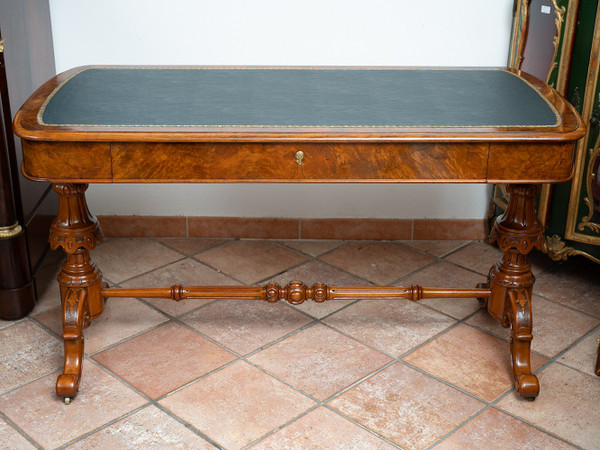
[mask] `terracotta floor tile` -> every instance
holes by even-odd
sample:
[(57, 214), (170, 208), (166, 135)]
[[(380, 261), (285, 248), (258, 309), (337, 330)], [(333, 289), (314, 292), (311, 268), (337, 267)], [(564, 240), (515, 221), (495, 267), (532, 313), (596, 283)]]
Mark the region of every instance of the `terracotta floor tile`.
[(538, 375), (541, 387), (540, 394), (533, 403), (517, 397), (514, 393), (509, 394), (499, 402), (497, 406), (542, 428), (558, 435), (579, 446), (590, 449), (597, 448), (600, 441), (600, 410), (598, 406), (600, 402), (600, 379), (596, 377), (590, 377), (574, 370), (557, 363), (553, 363), (541, 371)]
[(214, 247), (222, 244), (228, 241), (227, 239), (196, 238), (185, 239), (168, 238), (163, 239), (158, 240), (168, 246), (188, 256), (191, 256)]
[(516, 449), (570, 449), (574, 447), (517, 419), (494, 408), (489, 408), (455, 432), (434, 448), (439, 450), (446, 449), (470, 449), (475, 450), (486, 449), (495, 450)]
[[(557, 265), (538, 251), (530, 256), (537, 278), (534, 301), (534, 351), (549, 356), (559, 355), (557, 361), (540, 371), (541, 393), (535, 402), (521, 401), (512, 390), (495, 405), (476, 415), (485, 404), (451, 386), (470, 391), (487, 401), (512, 388), (507, 331), (484, 312), (472, 314), (479, 305), (475, 300), (427, 299), (415, 304), (406, 300), (307, 302), (297, 307), (263, 302), (224, 300), (190, 301), (109, 299), (105, 313), (85, 330), (86, 350), (110, 370), (154, 398), (189, 383), (160, 401), (188, 424), (155, 407), (89, 359), (85, 361), (80, 394), (68, 408), (55, 397), (54, 384), (63, 360), (62, 342), (35, 322), (62, 334), (57, 275), (64, 254), (53, 251), (38, 276), (39, 301), (29, 318), (16, 322), (0, 321), (0, 448), (31, 448), (17, 428), (44, 448), (54, 448), (86, 436), (72, 445), (81, 448), (211, 447), (199, 434), (203, 433), (229, 450), (256, 443), (258, 448), (390, 448), (381, 435), (406, 448), (423, 448), (438, 442), (441, 448), (564, 448), (568, 445), (544, 431), (582, 448), (596, 448), (598, 441), (600, 379), (592, 376), (600, 321), (597, 266), (572, 259)], [(275, 280), (282, 285), (295, 278), (310, 285), (319, 280), (331, 285), (366, 285), (389, 280), (404, 285), (416, 284), (428, 287), (470, 287), (483, 280), (500, 251), (482, 242), (454, 241), (230, 241), (226, 239), (134, 239), (110, 238), (92, 253), (109, 282), (120, 282), (122, 287), (230, 284)], [(223, 368), (235, 356), (209, 341), (213, 338), (237, 353), (248, 354), (312, 323), (307, 313), (336, 328), (315, 324), (248, 357), (258, 368), (241, 360)], [(326, 406), (311, 410), (316, 404), (290, 384), (322, 400), (367, 375), (363, 381), (337, 397)], [(375, 375), (369, 375), (390, 360), (374, 348), (396, 358), (419, 345), (423, 346)], [(207, 336), (209, 340), (159, 313), (156, 308), (181, 318)], [(216, 270), (199, 261), (206, 253), (224, 265)], [(534, 353), (534, 370), (548, 360)], [(469, 315), (468, 324), (450, 327)], [(365, 346), (335, 330), (358, 338)], [(532, 423), (533, 427), (501, 410)]]
[(473, 243), (453, 253), (445, 258), (446, 260), (454, 263), (487, 276), (491, 267), (502, 257), (502, 252), (496, 247), (491, 245), (486, 242), (473, 242)]
[(0, 393), (59, 368), (63, 363), (63, 345), (59, 340), (36, 325), (29, 321), (22, 321), (0, 331)]
[[(240, 285), (240, 283), (191, 258), (187, 258), (143, 275), (129, 280), (119, 285), (124, 288), (147, 287), (165, 287), (179, 284), (184, 286), (221, 285)], [(197, 299), (186, 299), (178, 301), (174, 301), (169, 299), (144, 299), (149, 303), (168, 314), (175, 317), (181, 315), (212, 301), (212, 299), (203, 300)]]
[(349, 421), (327, 408), (319, 407), (273, 434), (269, 436), (251, 448), (256, 450), (261, 449), (270, 449), (275, 450), (284, 449), (299, 449), (308, 448), (316, 450), (374, 449), (390, 449), (397, 448)]
[(600, 337), (600, 328), (598, 328), (587, 337), (562, 355), (558, 360), (559, 361), (573, 368), (577, 369), (590, 375), (595, 376), (594, 369), (597, 356), (598, 340)]
[[(118, 299), (109, 299), (105, 306), (104, 311), (100, 317), (92, 321), (91, 325), (84, 330), (85, 346), (85, 354), (94, 353), (108, 346), (153, 327), (168, 320), (165, 316), (136, 299), (120, 298)], [(60, 308), (48, 312), (36, 317), (38, 321), (60, 336), (62, 335), (62, 313)]]
[(328, 317), (325, 322), (337, 329), (351, 336), (392, 356), (397, 357), (429, 339), (455, 323), (456, 321), (444, 315), (407, 300), (362, 300)]
[[(578, 339), (600, 324), (599, 320), (549, 301), (534, 295), (532, 302), (533, 330), (532, 350), (548, 357), (553, 357), (568, 347)], [(481, 312), (468, 319), (468, 323), (483, 329), (506, 340), (510, 339), (510, 328), (504, 328), (483, 309)]]
[(404, 448), (411, 449), (423, 448), (435, 442), (482, 408), (484, 404), (475, 399), (400, 363), (396, 363), (373, 376), (329, 402), (330, 406)]
[(434, 258), (412, 250), (402, 245), (392, 242), (380, 242), (366, 241), (364, 242), (353, 242), (346, 246), (320, 257), (324, 261), (334, 265), (361, 277), (380, 285), (387, 285), (403, 276), (424, 266), (435, 260)]
[(14, 320), (4, 320), (0, 319), (0, 330), (16, 324), (19, 323), (26, 321), (26, 319)]
[(593, 315), (600, 318), (600, 304), (598, 290), (600, 286), (598, 266), (589, 262), (585, 264), (570, 260), (549, 271), (538, 278), (534, 287), (534, 292), (549, 299), (560, 303), (571, 308)]
[(306, 257), (294, 251), (288, 249), (271, 241), (249, 240), (237, 240), (197, 255), (197, 259), (247, 284), (256, 283), (281, 272), (306, 260)]
[[(460, 324), (403, 358), (404, 361), (481, 398), (491, 402), (510, 389), (513, 385), (508, 343), (488, 334), (465, 325)], [(532, 355), (531, 362), (534, 371), (547, 361), (536, 355)]]
[(93, 358), (140, 391), (154, 399), (159, 397), (235, 359), (234, 355), (188, 329), (176, 323), (169, 323), (95, 355)]
[(393, 360), (390, 358), (322, 325), (315, 325), (289, 337), (266, 349), (252, 356), (249, 360), (259, 365), (276, 376), (320, 400), (324, 400)]
[(319, 240), (308, 240), (301, 239), (297, 240), (289, 240), (279, 241), (283, 244), (294, 249), (315, 257), (339, 247), (347, 242), (346, 241), (340, 240), (329, 240), (325, 239)]
[(246, 354), (267, 344), (311, 322), (311, 318), (280, 303), (273, 304), (262, 301), (236, 300), (219, 300), (181, 317), (182, 321), (239, 354)]
[[(443, 261), (441, 261), (420, 271), (401, 281), (398, 285), (409, 286), (413, 284), (434, 288), (475, 288), (477, 284), (486, 282), (487, 278)], [(443, 298), (439, 299), (424, 299), (419, 302), (458, 319), (462, 319), (480, 309), (479, 302), (475, 299), (452, 299)]]
[(137, 238), (113, 238), (101, 244), (91, 253), (92, 259), (96, 262), (105, 277), (112, 282), (118, 283), (183, 258), (181, 254), (151, 239)]
[(441, 257), (465, 245), (471, 241), (464, 240), (411, 240), (407, 241), (399, 241), (404, 244), (437, 257)]
[(159, 450), (167, 448), (194, 449), (214, 449), (213, 445), (200, 437), (184, 425), (154, 406), (151, 405), (106, 427), (68, 447), (68, 449), (128, 449), (132, 450), (145, 449), (152, 449)]
[(83, 374), (78, 396), (67, 406), (55, 394), (56, 373), (48, 375), (22, 387), (0, 396), (0, 410), (21, 429), (45, 448), (55, 448), (97, 428), (139, 407), (145, 403), (145, 399), (93, 364), (83, 364)]
[[(285, 285), (291, 281), (301, 281), (310, 286), (317, 282), (322, 282), (330, 285), (345, 286), (368, 285), (369, 283), (348, 273), (320, 261), (312, 260), (300, 266), (290, 270), (269, 280), (280, 284)], [(326, 316), (356, 300), (338, 300), (319, 303), (310, 300), (294, 307), (314, 317), (321, 318)]]
[(18, 449), (22, 450), (29, 449), (35, 449), (36, 447), (32, 444), (24, 437), (10, 425), (4, 420), (0, 419), (0, 440), (2, 448), (9, 449)]
[(247, 363), (237, 362), (159, 401), (162, 405), (221, 445), (229, 449), (236, 449), (247, 445), (274, 429), (282, 425), (313, 406), (314, 402), (296, 391)]

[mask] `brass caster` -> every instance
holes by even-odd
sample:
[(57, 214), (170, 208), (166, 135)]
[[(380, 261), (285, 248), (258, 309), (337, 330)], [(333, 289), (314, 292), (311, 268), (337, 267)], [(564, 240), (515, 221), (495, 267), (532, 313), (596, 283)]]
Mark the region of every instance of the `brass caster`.
[(65, 397), (64, 399), (64, 403), (65, 405), (69, 405), (70, 404), (72, 399), (69, 397)]

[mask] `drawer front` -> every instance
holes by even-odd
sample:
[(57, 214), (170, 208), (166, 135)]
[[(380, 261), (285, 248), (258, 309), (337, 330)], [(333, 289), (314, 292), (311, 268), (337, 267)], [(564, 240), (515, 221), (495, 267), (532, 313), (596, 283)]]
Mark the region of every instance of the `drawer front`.
[(112, 180), (110, 143), (82, 142), (39, 142), (22, 140), (23, 161), (22, 169), (25, 176), (31, 179), (41, 181), (108, 181)]
[(524, 143), (506, 144), (492, 144), (490, 148), (488, 176), (488, 182), (492, 183), (499, 182), (562, 182), (570, 179), (573, 175), (575, 142), (565, 143), (533, 144)]
[(476, 181), (485, 182), (488, 151), (488, 144), (448, 144), (442, 143), (396, 144), (340, 144), (324, 143), (306, 144), (302, 143), (246, 144), (222, 143), (120, 143), (111, 145), (114, 181), (274, 181), (278, 182), (293, 181), (428, 181)]

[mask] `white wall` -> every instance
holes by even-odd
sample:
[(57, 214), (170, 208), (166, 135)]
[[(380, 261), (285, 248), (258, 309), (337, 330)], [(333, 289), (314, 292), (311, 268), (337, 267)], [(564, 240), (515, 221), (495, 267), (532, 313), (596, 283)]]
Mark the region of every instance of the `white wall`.
[[(402, 65), (502, 66), (506, 64), (510, 36), (512, 0), (299, 0), (50, 0), (57, 72), (84, 64), (198, 64), (281, 65)], [(186, 215), (211, 216), (299, 217), (454, 218), (483, 218), (489, 201), (488, 187), (483, 185), (286, 185), (249, 184), (181, 185), (94, 185), (88, 192), (89, 203), (95, 214)]]

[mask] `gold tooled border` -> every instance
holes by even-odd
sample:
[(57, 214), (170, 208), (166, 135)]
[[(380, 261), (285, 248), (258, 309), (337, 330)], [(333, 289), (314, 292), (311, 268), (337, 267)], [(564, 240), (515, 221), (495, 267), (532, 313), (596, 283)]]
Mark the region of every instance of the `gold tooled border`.
[[(514, 73), (503, 68), (437, 68), (433, 67), (425, 68), (403, 68), (393, 67), (365, 68), (325, 67), (224, 67), (217, 66), (213, 67), (196, 67), (148, 66), (143, 67), (135, 66), (105, 67), (101, 66), (89, 66), (75, 73), (65, 80), (49, 95), (40, 108), (37, 115), (38, 124), (44, 126), (68, 127), (113, 128), (127, 128), (131, 127), (150, 128), (165, 128), (169, 127), (180, 128), (204, 128), (208, 129), (221, 128), (239, 128), (252, 129), (269, 128), (273, 129), (302, 128), (337, 128), (360, 129), (388, 128), (392, 129), (415, 128), (419, 129), (438, 128), (457, 128), (461, 129), (496, 128), (553, 128), (559, 126), (562, 122), (562, 118), (552, 103), (544, 96), (528, 81)], [(121, 125), (111, 124), (48, 124), (44, 122), (43, 115), (48, 104), (60, 89), (76, 76), (88, 70), (99, 68), (106, 70), (120, 70), (124, 69), (135, 70), (261, 70), (400, 70), (435, 70), (439, 71), (458, 70), (487, 71), (499, 70), (510, 74), (526, 84), (542, 99), (554, 114), (556, 121), (551, 125), (480, 125), (476, 126), (424, 125), (420, 126), (392, 125), (200, 125), (132, 124)]]

